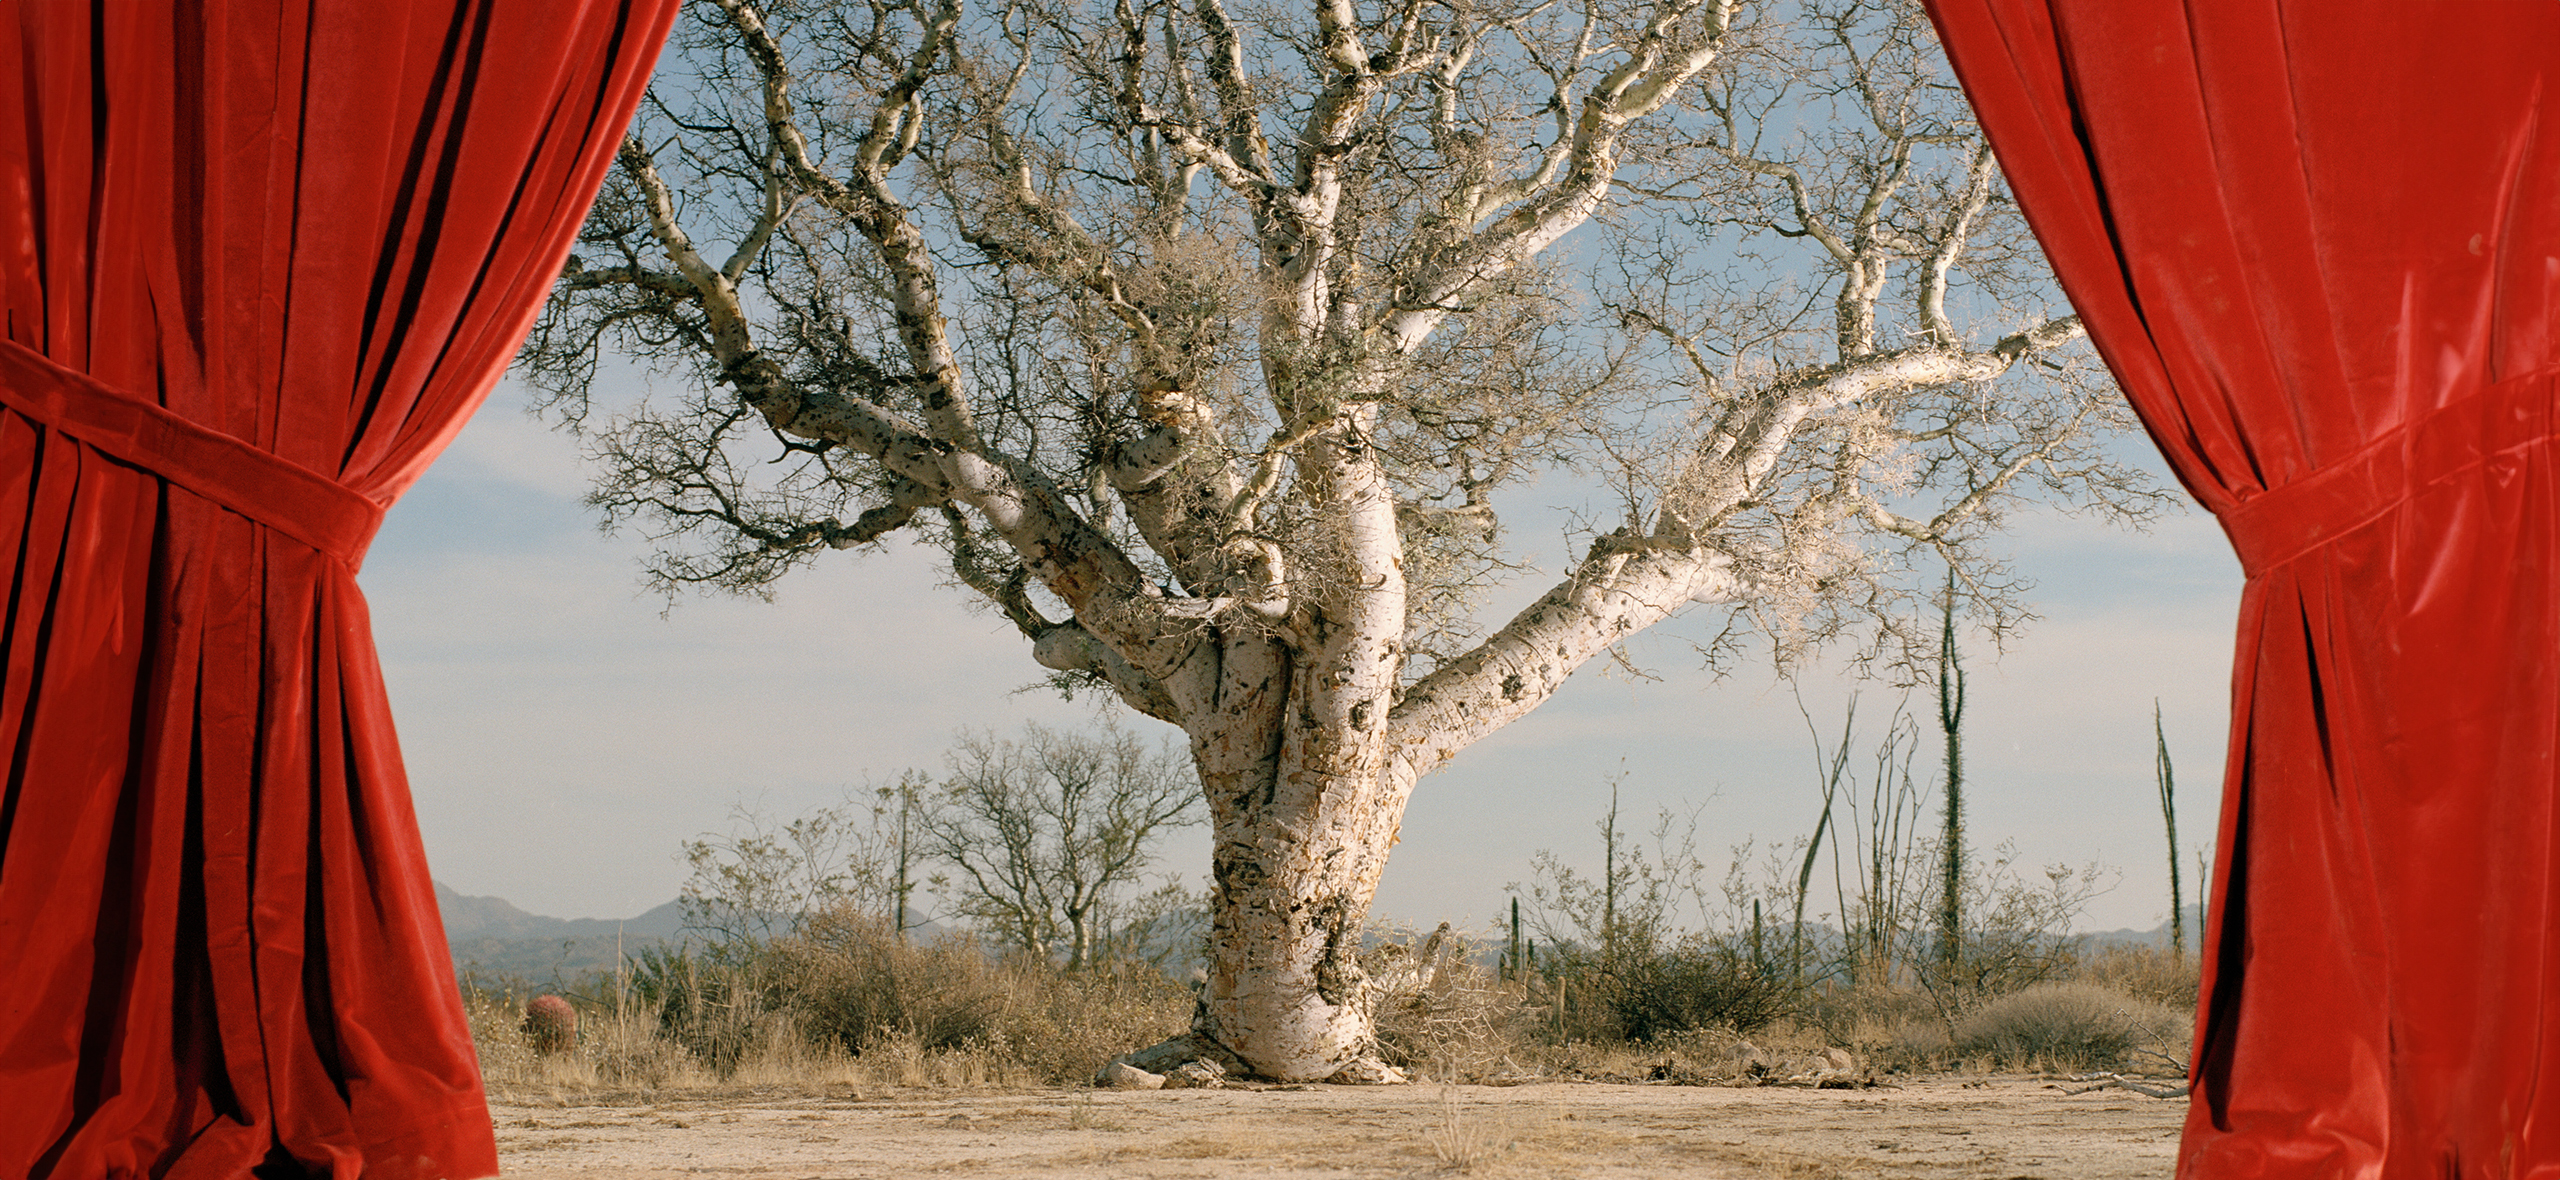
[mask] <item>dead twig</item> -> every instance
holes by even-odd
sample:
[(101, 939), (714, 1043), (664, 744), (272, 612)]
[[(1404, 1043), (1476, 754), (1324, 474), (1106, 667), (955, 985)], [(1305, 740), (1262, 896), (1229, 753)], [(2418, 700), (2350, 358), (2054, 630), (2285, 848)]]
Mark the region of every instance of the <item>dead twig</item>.
[(2096, 1083), (2075, 1088), (2062, 1087), (2064, 1095), (2077, 1095), (2111, 1088), (2128, 1090), (2156, 1098), (2179, 1098), (2189, 1095), (2189, 1084), (2183, 1082), (2173, 1086), (2111, 1073), (2074, 1075), (2069, 1081), (2092, 1081)]

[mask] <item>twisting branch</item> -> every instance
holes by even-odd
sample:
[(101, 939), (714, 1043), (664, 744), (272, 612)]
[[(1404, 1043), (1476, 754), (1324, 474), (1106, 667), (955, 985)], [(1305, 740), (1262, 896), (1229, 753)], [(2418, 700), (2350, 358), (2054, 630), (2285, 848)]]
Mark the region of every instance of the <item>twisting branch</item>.
[[(1396, 746), (1424, 772), (1545, 701), (1574, 669), (1624, 638), (1696, 601), (1729, 601), (1763, 593), (1711, 533), (1764, 495), (1784, 456), (1811, 423), (1845, 406), (1921, 388), (1994, 380), (2022, 358), (2060, 346), (2082, 333), (2077, 317), (2064, 317), (2007, 337), (1985, 352), (1922, 346), (1805, 371), (1758, 391), (1730, 397), (1730, 407), (1663, 495), (1653, 529), (1624, 528), (1598, 538), (1567, 578), (1474, 649), (1442, 665), (1409, 687), (1395, 712)], [(1993, 475), (1924, 524), (1895, 516), (1871, 498), (1858, 495), (1854, 506), (1875, 528), (1931, 544), (2005, 494), (2016, 476), (2080, 435), (2083, 413), (2040, 445), (2024, 448)]]
[[(987, 449), (968, 414), (962, 372), (952, 354), (927, 249), (908, 211), (888, 193), (887, 170), (904, 157), (920, 125), (919, 93), (958, 22), (956, 4), (937, 10), (854, 152), (860, 164), (850, 185), (827, 177), (809, 160), (807, 140), (792, 120), (787, 63), (756, 12), (740, 0), (717, 0), (761, 73), (767, 129), (797, 184), (857, 225), (893, 277), (892, 299), (911, 362), (924, 377), (912, 383), (924, 420), (922, 427), (851, 391), (810, 389), (788, 379), (779, 365), (757, 353), (737, 287), (725, 274), (705, 263), (676, 219), (671, 195), (644, 146), (632, 139), (622, 153), (622, 166), (643, 195), (651, 234), (690, 284), (711, 325), (712, 356), (749, 405), (779, 432), (844, 445), (875, 460), (914, 489), (906, 498), (921, 504), (962, 503), (976, 510), (1023, 559), (1025, 569), (1071, 606), (1088, 627), (1137, 664), (1163, 671), (1186, 659), (1197, 638), (1169, 609), (1165, 597), (1119, 549), (1075, 513), (1061, 494), (1025, 462)], [(873, 524), (905, 519), (895, 504)]]
[(2088, 414), (2084, 410), (2070, 417), (2067, 427), (2036, 444), (2022, 448), (1989, 477), (1925, 522), (1891, 512), (1884, 504), (1870, 496), (1855, 494), (1854, 501), (1867, 520), (1879, 530), (1932, 545), (1946, 540), (1955, 527), (1980, 515), (1992, 501), (2007, 494), (2016, 478), (2037, 465), (2048, 461), (2059, 448), (2075, 440)]
[(1962, 253), (1972, 227), (1988, 204), (1999, 170), (1987, 139), (1977, 142), (1968, 165), (1965, 186), (1939, 234), (1936, 245), (1923, 262), (1920, 281), (1917, 285), (1918, 314), (1924, 338), (1934, 345), (1951, 346), (1958, 340), (1945, 309), (1945, 299), (1950, 273)]
[[(1408, 281), (1376, 329), (1379, 337), (1398, 353), (1409, 353), (1474, 293), (1525, 264), (1595, 214), (1613, 186), (1626, 129), (1665, 106), (1719, 55), (1733, 16), (1731, 0), (1665, 0), (1657, 5), (1636, 42), (1625, 50), (1625, 60), (1598, 81), (1584, 97), (1565, 149), (1561, 180), (1543, 165), (1514, 188), (1499, 189), (1485, 198), (1512, 206), (1453, 251), (1448, 261)], [(1480, 206), (1473, 221), (1490, 213), (1492, 206)], [(1693, 15), (1701, 28), (1684, 27)]]
[[(1930, 549), (1984, 572), (1983, 530), (2024, 494), (2047, 491), (2138, 517), (2145, 492), (2088, 439), (2122, 420), (2027, 259), (2032, 248), (1909, 3), (1821, 5), (1803, 14), (1727, 0), (1531, 1), (1497, 9), (1414, 0), (1318, 0), (1249, 15), (1218, 0), (963, 9), (963, 0), (712, 0), (669, 84), (589, 222), (581, 250), (527, 363), (565, 399), (585, 397), (603, 347), (689, 363), (706, 384), (680, 412), (639, 411), (603, 432), (615, 459), (600, 504), (708, 552), (664, 559), (668, 577), (753, 589), (798, 560), (907, 528), (949, 551), (955, 580), (1005, 615), (1044, 667), (1191, 729), (1213, 792), (1242, 808), (1374, 787), (1380, 799), (1546, 698), (1579, 666), (1692, 603), (1722, 603), (1783, 646), (1857, 622), (1889, 633), (1901, 567)], [(1480, 600), (1538, 560), (1504, 535), (1493, 505), (1546, 477), (1623, 501), (1529, 609), (1487, 631)], [(775, 464), (739, 461), (764, 426), (783, 440)], [(1985, 344), (1988, 319), (2030, 325)], [(1699, 234), (1736, 247), (1708, 263)], [(1780, 251), (1806, 265), (1754, 269)], [(1582, 226), (1601, 240), (1559, 249)]]
[[(906, 206), (890, 189), (890, 173), (915, 146), (923, 128), (922, 91), (953, 44), (961, 15), (959, 0), (945, 0), (932, 11), (915, 10), (921, 26), (917, 44), (882, 95), (865, 130), (855, 142), (849, 179), (839, 179), (820, 169), (811, 157), (808, 138), (798, 125), (790, 96), (791, 70), (758, 11), (743, 0), (716, 0), (762, 77), (763, 111), (776, 159), (804, 192), (847, 219), (871, 242), (892, 278), (899, 333), (919, 381), (915, 392), (925, 426), (951, 446), (975, 451), (981, 444), (947, 326), (928, 245)], [(790, 430), (803, 408), (767, 382), (759, 389), (741, 385), (741, 394), (778, 429)]]

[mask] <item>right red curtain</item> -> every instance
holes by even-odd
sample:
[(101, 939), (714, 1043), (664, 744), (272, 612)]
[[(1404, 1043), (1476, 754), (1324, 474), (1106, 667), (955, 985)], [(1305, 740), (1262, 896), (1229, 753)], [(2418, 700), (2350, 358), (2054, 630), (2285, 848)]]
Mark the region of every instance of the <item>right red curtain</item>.
[(2231, 733), (2188, 1118), (2177, 1169), (2181, 1178), (2560, 1176), (2560, 808), (2560, 470), (2555, 469), (2554, 315), (2560, 301), (2560, 76), (2560, 4), (2383, 0), (1929, 0), (1940, 34), (2024, 210), (2098, 347), (2176, 473), (2223, 525), (2248, 576), (2239, 616)]

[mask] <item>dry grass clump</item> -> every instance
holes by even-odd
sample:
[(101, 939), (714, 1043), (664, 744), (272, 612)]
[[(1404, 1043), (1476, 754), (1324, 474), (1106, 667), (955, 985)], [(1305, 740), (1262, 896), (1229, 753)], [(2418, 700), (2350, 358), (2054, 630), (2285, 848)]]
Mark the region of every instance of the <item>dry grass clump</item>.
[(798, 936), (708, 958), (689, 951), (645, 956), (627, 976), (597, 978), (572, 991), (580, 1030), (568, 1051), (540, 1056), (520, 1027), (526, 988), (470, 981), (465, 994), (484, 1077), (495, 1090), (674, 1089), (776, 1084), (958, 1087), (1080, 1084), (1111, 1056), (1164, 1039), (1186, 1027), (1193, 1004), (1191, 991), (1143, 965), (1109, 964), (1071, 972), (1046, 963), (993, 957), (969, 939), (905, 942), (884, 922), (848, 913), (817, 915)]
[(539, 1053), (522, 1025), (524, 990), (501, 983), (484, 987), (474, 980), (465, 982), (464, 999), (482, 1077), (491, 1090), (505, 1096), (573, 1090), (651, 1090), (709, 1085), (718, 1080), (713, 1070), (659, 1032), (654, 1015), (589, 1005), (582, 1014), (576, 1040), (565, 1052)]
[(841, 1049), (858, 1064), (890, 1063), (893, 1081), (954, 1075), (996, 1084), (1081, 1084), (1111, 1056), (1163, 1040), (1186, 1028), (1194, 1002), (1191, 991), (1144, 964), (1105, 962), (1070, 970), (1043, 961), (993, 955), (972, 939), (946, 938), (924, 943), (902, 940), (880, 919), (842, 909), (813, 917), (799, 936), (774, 942), (760, 958), (771, 982), (769, 1003), (786, 1008), (810, 1040)]
[(1953, 1039), (1956, 1049), (2007, 1067), (2078, 1070), (2110, 1067), (2122, 1063), (2138, 1049), (2160, 1050), (2182, 1046), (2187, 1030), (2187, 1017), (2166, 1007), (2100, 984), (2074, 982), (2039, 985), (1989, 1001), (1956, 1023)]
[(2191, 1011), (2197, 1006), (2200, 960), (2194, 953), (2177, 954), (2165, 947), (2115, 944), (2085, 954), (2073, 977), (2079, 981), (2101, 985), (2180, 1011)]
[(1802, 1024), (1832, 1044), (1848, 1047), (1906, 1068), (1924, 1068), (1948, 1043), (1941, 1008), (1928, 992), (1916, 987), (1869, 983), (1856, 985), (1838, 985), (1809, 989), (1802, 1002)]
[(1110, 1058), (1166, 1040), (1187, 1028), (1196, 1002), (1193, 991), (1145, 964), (1108, 963), (1066, 973), (1035, 964), (1018, 977), (1016, 994), (1027, 1001), (1009, 1009), (988, 1049), (1001, 1051), (1014, 1065), (1016, 1076), (1029, 1085), (1082, 1085)]
[[(2074, 1071), (2124, 1066), (2146, 1056), (2154, 1065), (2184, 1056), (2190, 1021), (2187, 1010), (2151, 1001), (2123, 990), (2086, 982), (2047, 983), (1981, 1001), (1951, 1018), (1937, 997), (1918, 987), (1834, 982), (1805, 988), (1794, 1015), (1773, 1019), (1747, 1031), (1723, 1023), (1658, 1034), (1647, 1040), (1535, 1036), (1552, 1025), (1533, 1025), (1533, 1036), (1508, 1048), (1524, 1073), (1599, 1081), (1708, 1085), (1833, 1084), (1844, 1071), (1857, 1084), (1883, 1076), (1944, 1070), (2049, 1069)], [(1835, 1051), (1849, 1057), (1845, 1070)]]
[(1470, 943), (1444, 925), (1418, 945), (1406, 936), (1378, 941), (1362, 954), (1362, 966), (1376, 999), (1374, 1027), (1382, 1059), (1416, 1077), (1449, 1082), (1494, 1082), (1518, 1076), (1525, 1071), (1517, 1060), (1532, 1040), (1540, 1015), (1529, 1006), (1520, 988), (1503, 983), (1494, 971), (1475, 961)]
[(1818, 1030), (1789, 1021), (1777, 1021), (1747, 1036), (1728, 1028), (1703, 1028), (1662, 1036), (1649, 1043), (1578, 1041), (1531, 1050), (1528, 1056), (1546, 1076), (1559, 1079), (1626, 1084), (1664, 1083), (1695, 1086), (1740, 1086), (1785, 1085), (1828, 1088), (1865, 1086), (1884, 1068), (1866, 1054), (1830, 1042)]
[(799, 935), (775, 941), (749, 960), (770, 1005), (791, 1011), (807, 1037), (857, 1056), (892, 1040), (903, 1040), (927, 1052), (958, 1049), (989, 1037), (1014, 1002), (1020, 981), (968, 940), (946, 939), (920, 944), (904, 940), (880, 917), (836, 909), (812, 917)]
[(1441, 1093), (1441, 1106), (1438, 1116), (1426, 1131), (1425, 1138), (1434, 1158), (1448, 1171), (1470, 1172), (1493, 1163), (1513, 1150), (1518, 1143), (1507, 1128), (1468, 1111), (1459, 1104), (1454, 1086), (1443, 1086)]
[[(2117, 1068), (2146, 1053), (2184, 1057), (2195, 988), (2194, 962), (2149, 948), (2108, 947), (2080, 958), (2072, 981), (1954, 999), (1911, 984), (1765, 976), (1749, 959), (1693, 943), (1608, 971), (1559, 953), (1554, 970), (1506, 981), (1445, 926), (1429, 936), (1373, 940), (1362, 954), (1381, 1056), (1418, 1081), (1503, 1084), (1542, 1078), (1711, 1085), (1862, 1084), (1887, 1075), (1945, 1070)], [(1075, 971), (1028, 958), (994, 956), (970, 939), (904, 940), (883, 921), (843, 910), (813, 917), (796, 936), (714, 952), (649, 953), (622, 975), (591, 978), (584, 989), (552, 985), (576, 1004), (575, 1040), (564, 1053), (538, 1054), (522, 1020), (529, 987), (467, 981), (466, 994), (483, 1074), (496, 1092), (725, 1088), (746, 1085), (941, 1087), (1083, 1085), (1102, 1062), (1184, 1031), (1197, 996), (1148, 964), (1107, 962)], [(1453, 1129), (1441, 1157), (1469, 1155)]]

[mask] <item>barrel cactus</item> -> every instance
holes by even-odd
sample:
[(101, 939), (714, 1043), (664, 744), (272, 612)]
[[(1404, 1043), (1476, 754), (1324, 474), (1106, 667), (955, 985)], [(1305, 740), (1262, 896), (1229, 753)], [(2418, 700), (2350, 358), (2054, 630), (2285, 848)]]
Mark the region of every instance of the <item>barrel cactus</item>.
[(539, 1055), (549, 1056), (568, 1052), (575, 1045), (578, 1020), (576, 1011), (566, 1000), (556, 995), (545, 994), (532, 999), (527, 1005), (521, 1028), (533, 1050)]

